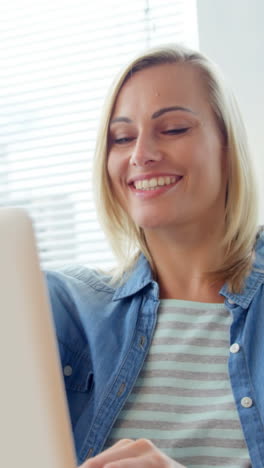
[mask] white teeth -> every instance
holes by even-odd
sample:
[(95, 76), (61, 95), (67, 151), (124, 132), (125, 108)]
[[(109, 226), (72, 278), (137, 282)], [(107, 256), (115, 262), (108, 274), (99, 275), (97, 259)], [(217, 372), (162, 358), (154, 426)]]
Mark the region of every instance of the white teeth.
[(175, 183), (176, 179), (176, 176), (167, 176), (163, 177), (159, 176), (161, 177), (155, 178), (147, 179), (136, 181), (134, 183), (135, 188), (139, 190), (149, 190), (154, 189), (158, 186), (170, 185), (171, 184)]

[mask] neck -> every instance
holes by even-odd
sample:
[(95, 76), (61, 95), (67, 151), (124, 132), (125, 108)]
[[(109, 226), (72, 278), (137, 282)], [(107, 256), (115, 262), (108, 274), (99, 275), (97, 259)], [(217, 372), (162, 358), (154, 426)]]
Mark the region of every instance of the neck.
[(146, 239), (155, 267), (160, 288), (160, 294), (161, 298), (170, 298), (204, 302), (223, 302), (223, 298), (219, 295), (219, 291), (222, 285), (222, 281), (214, 281), (206, 275), (209, 271), (213, 271), (218, 267), (223, 256), (223, 252), (220, 247), (220, 243), (222, 238), (222, 230), (216, 230), (214, 225), (211, 229), (197, 226), (189, 226), (191, 227), (178, 228), (171, 231), (152, 231), (145, 232)]

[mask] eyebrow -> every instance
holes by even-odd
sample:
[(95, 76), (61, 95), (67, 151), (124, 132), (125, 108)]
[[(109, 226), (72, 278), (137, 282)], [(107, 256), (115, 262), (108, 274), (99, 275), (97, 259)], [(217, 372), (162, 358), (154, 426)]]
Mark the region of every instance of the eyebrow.
[[(188, 108), (180, 106), (172, 106), (170, 107), (162, 108), (152, 114), (151, 119), (155, 119), (168, 112), (179, 111), (183, 111), (191, 113), (195, 115), (196, 115), (196, 112)], [(117, 122), (133, 123), (133, 122), (130, 118), (120, 116), (122, 117), (117, 117), (111, 120), (110, 125)]]

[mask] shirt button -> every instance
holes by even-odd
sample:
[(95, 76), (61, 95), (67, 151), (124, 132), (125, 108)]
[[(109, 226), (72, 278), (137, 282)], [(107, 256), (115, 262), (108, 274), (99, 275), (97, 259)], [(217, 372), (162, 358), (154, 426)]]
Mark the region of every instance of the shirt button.
[(241, 399), (241, 405), (245, 408), (250, 408), (253, 404), (253, 402), (251, 398), (249, 397), (245, 397)]
[(72, 372), (72, 367), (70, 365), (66, 365), (63, 370), (64, 376), (71, 376), (73, 371)]
[(240, 345), (237, 343), (233, 343), (230, 347), (230, 351), (231, 353), (235, 353), (239, 352), (240, 348)]

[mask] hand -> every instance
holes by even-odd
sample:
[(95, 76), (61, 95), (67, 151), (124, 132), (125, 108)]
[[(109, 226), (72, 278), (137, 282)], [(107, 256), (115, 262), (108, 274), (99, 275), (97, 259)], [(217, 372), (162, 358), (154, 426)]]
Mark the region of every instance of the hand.
[(155, 445), (150, 441), (146, 439), (140, 439), (135, 441), (128, 439), (122, 439), (110, 448), (104, 451), (100, 454), (90, 460), (85, 462), (80, 468), (185, 468), (181, 465), (167, 456), (155, 447)]

